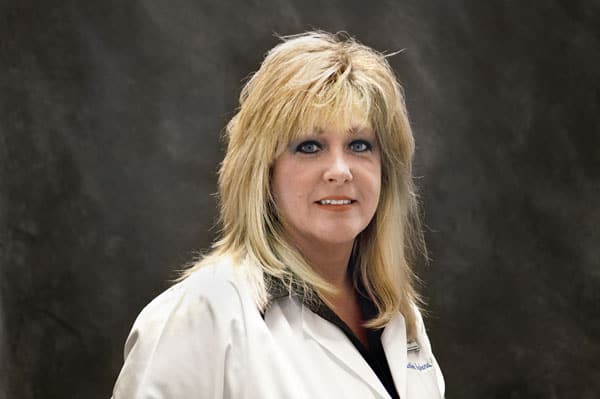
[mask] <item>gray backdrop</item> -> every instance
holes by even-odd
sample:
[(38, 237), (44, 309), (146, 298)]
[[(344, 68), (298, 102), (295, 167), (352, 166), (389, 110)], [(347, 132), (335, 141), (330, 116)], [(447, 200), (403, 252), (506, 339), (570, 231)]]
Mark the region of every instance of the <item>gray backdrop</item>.
[(193, 258), (195, 251), (208, 247), (214, 234), (216, 171), (224, 146), (219, 134), (233, 112), (244, 77), (257, 68), (265, 52), (278, 42), (272, 33), (293, 34), (315, 27), (331, 31), (347, 30), (363, 42), (383, 51), (406, 50), (390, 60), (405, 88), (417, 142), (416, 173), (423, 201), (432, 265), (420, 271), (430, 313), (427, 322), (434, 349), (446, 377), (448, 398), (594, 398), (600, 396), (600, 251), (598, 238), (600, 218), (600, 5), (598, 1), (389, 1), (369, 3), (355, 0), (321, 2), (284, 0), (211, 2), (186, 0), (106, 1), (3, 0), (0, 11), (0, 398), (108, 398), (122, 362), (123, 343), (136, 315), (148, 301), (168, 286), (175, 270)]

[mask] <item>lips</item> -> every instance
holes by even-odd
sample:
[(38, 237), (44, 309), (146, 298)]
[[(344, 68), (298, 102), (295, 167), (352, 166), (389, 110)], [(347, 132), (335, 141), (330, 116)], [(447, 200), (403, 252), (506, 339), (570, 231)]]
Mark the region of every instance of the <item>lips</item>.
[(346, 199), (342, 200), (325, 199), (323, 200), (317, 201), (322, 205), (349, 205), (352, 201), (348, 199), (347, 201)]
[(350, 197), (346, 196), (329, 196), (321, 198), (318, 200), (314, 202), (318, 203), (351, 203), (356, 202), (356, 200)]
[(352, 205), (357, 201), (349, 197), (343, 196), (328, 196), (315, 201), (315, 204), (325, 209), (335, 211), (344, 211), (350, 209)]

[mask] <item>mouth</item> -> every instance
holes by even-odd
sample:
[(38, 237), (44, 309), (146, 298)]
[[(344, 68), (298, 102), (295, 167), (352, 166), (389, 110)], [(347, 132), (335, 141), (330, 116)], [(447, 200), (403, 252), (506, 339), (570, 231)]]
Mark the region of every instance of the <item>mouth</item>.
[(315, 202), (322, 205), (349, 205), (352, 203), (356, 202), (355, 200), (345, 199), (323, 199)]
[(356, 200), (348, 197), (342, 196), (329, 196), (331, 197), (326, 197), (319, 200), (315, 201), (315, 204), (322, 206), (326, 209), (335, 210), (345, 210), (349, 209), (352, 204), (356, 203)]

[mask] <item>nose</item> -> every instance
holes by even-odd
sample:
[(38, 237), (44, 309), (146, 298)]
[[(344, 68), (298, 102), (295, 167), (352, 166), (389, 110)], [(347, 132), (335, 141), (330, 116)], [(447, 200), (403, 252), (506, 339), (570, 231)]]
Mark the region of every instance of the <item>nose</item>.
[(342, 184), (351, 181), (353, 177), (351, 169), (347, 159), (346, 160), (344, 154), (332, 154), (325, 169), (323, 176), (324, 180), (330, 183), (338, 184)]

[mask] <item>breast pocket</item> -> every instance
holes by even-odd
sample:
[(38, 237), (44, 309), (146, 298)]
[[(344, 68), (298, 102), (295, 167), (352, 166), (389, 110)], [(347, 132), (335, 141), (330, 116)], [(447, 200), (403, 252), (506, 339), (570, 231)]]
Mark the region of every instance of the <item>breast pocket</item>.
[(438, 386), (435, 369), (436, 365), (433, 356), (427, 354), (422, 351), (418, 353), (411, 353), (407, 358), (407, 398), (440, 399), (441, 397)]

